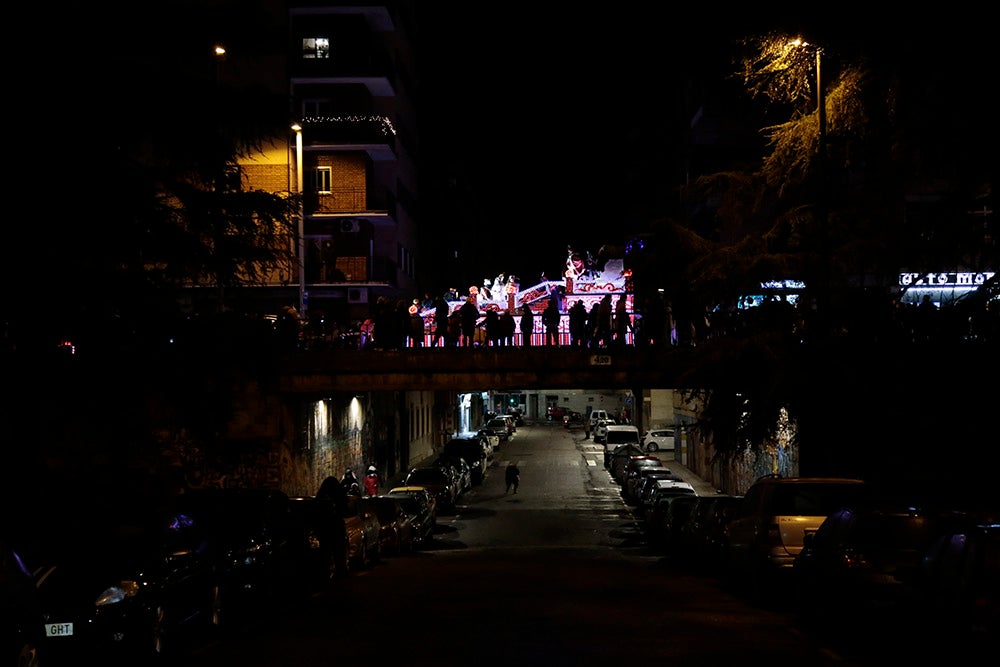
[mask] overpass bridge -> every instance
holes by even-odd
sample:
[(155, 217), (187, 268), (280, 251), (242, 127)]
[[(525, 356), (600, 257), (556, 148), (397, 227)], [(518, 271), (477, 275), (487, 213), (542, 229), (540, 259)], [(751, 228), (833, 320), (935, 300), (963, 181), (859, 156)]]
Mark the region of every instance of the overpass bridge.
[(283, 361), (278, 388), (282, 393), (321, 396), (343, 391), (440, 390), (477, 391), (485, 390), (575, 388), (592, 389), (672, 388), (682, 386), (685, 375), (700, 362), (703, 348), (662, 347), (591, 349), (562, 346), (536, 347), (411, 348), (400, 350), (329, 350), (294, 353)]

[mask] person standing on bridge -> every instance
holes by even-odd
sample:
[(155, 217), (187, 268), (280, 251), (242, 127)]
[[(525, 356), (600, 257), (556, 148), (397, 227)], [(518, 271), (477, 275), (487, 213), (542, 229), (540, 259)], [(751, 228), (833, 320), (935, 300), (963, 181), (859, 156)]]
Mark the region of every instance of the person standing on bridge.
[(521, 337), (521, 345), (525, 347), (530, 347), (532, 343), (532, 335), (534, 331), (534, 314), (529, 305), (524, 305), (521, 309), (520, 329)]
[(470, 296), (459, 309), (461, 320), (462, 347), (473, 347), (473, 340), (479, 316), (479, 311), (474, 299)]
[(570, 308), (568, 312), (569, 320), (570, 344), (574, 347), (586, 347), (586, 329), (587, 311), (582, 300), (578, 299)]
[(561, 315), (557, 306), (554, 298), (550, 297), (548, 304), (542, 314), (542, 321), (545, 331), (545, 344), (548, 346), (559, 346), (559, 326), (561, 319)]
[(434, 301), (434, 332), (431, 347), (446, 346), (448, 338), (448, 320), (450, 313), (450, 308), (448, 303), (443, 296), (438, 296)]

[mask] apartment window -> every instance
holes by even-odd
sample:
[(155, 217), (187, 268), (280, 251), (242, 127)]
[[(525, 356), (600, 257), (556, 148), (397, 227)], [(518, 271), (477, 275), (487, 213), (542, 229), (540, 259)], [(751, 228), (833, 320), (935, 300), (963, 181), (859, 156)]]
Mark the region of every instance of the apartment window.
[(305, 99), (302, 103), (302, 116), (307, 118), (310, 117), (322, 117), (332, 115), (332, 102), (328, 99)]
[(330, 59), (330, 44), (328, 38), (318, 37), (312, 38), (303, 38), (302, 45), (302, 57), (305, 59)]
[(306, 191), (327, 194), (332, 192), (332, 167), (318, 167), (314, 169), (307, 170), (305, 174), (306, 178)]
[(415, 276), (416, 271), (415, 266), (415, 258), (409, 250), (401, 244), (397, 244), (397, 261), (400, 272), (401, 271), (411, 278)]

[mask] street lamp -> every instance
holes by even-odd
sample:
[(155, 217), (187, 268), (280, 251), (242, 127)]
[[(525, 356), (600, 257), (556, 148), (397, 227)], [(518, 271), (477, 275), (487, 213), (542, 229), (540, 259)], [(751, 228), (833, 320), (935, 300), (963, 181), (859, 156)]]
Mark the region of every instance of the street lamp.
[(817, 154), (817, 170), (819, 181), (817, 215), (819, 227), (820, 259), (819, 267), (820, 273), (817, 294), (817, 305), (823, 322), (828, 326), (832, 314), (828, 312), (832, 306), (831, 289), (831, 261), (828, 234), (828, 214), (827, 209), (829, 198), (828, 193), (827, 172), (826, 122), (825, 99), (822, 76), (822, 48), (800, 39), (794, 39), (791, 44), (797, 47), (811, 47), (815, 52), (818, 139)]
[(795, 47), (805, 47), (815, 49), (815, 61), (817, 100), (818, 137), (819, 143), (818, 149), (821, 160), (825, 158), (826, 148), (826, 123), (825, 100), (822, 78), (822, 49), (799, 38), (797, 38), (791, 41), (791, 45)]
[(305, 317), (305, 304), (306, 300), (305, 283), (305, 248), (304, 225), (304, 184), (303, 161), (303, 147), (302, 126), (298, 123), (293, 123), (291, 128), (296, 134), (296, 190), (299, 196), (299, 206), (297, 226), (297, 257), (298, 279), (298, 311), (301, 319)]

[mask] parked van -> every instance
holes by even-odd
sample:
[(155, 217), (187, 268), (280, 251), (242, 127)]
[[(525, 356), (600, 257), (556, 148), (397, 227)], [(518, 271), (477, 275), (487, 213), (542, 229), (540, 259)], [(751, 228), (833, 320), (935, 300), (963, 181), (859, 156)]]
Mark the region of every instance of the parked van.
[(611, 418), (607, 411), (602, 409), (598, 409), (591, 412), (589, 416), (590, 426), (591, 432), (593, 432), (596, 426), (598, 421), (611, 419)]
[(641, 450), (641, 438), (637, 426), (626, 424), (614, 424), (612, 423), (607, 425), (605, 434), (602, 439), (606, 458), (617, 447), (624, 444), (633, 444)]

